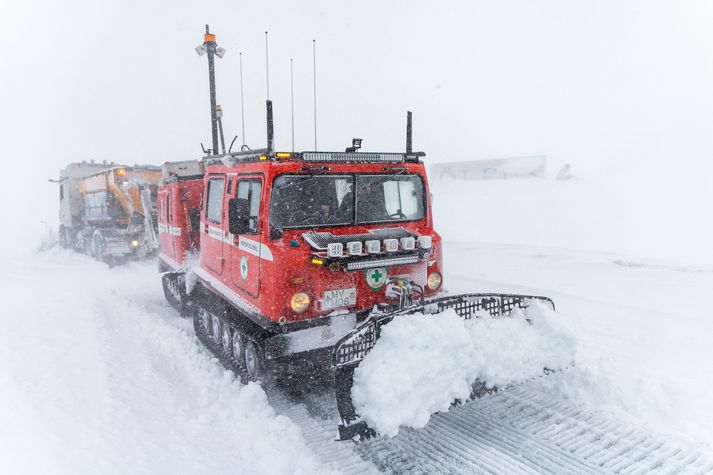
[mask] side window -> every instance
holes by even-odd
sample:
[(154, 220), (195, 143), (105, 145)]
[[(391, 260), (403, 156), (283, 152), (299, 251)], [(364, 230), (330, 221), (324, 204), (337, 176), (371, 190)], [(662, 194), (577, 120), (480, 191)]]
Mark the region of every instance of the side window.
[(166, 196), (166, 221), (167, 223), (171, 223), (172, 219), (171, 209), (171, 205), (172, 193), (169, 191)]
[(159, 218), (162, 222), (165, 218), (165, 197), (162, 197), (159, 201)]
[(222, 223), (222, 212), (223, 194), (225, 179), (223, 178), (210, 178), (208, 185), (208, 190), (206, 204), (206, 210), (205, 214), (207, 219), (212, 222), (218, 224)]
[(60, 183), (60, 190), (59, 188), (60, 194), (60, 200), (63, 200), (64, 196), (64, 182)]
[(243, 179), (238, 182), (237, 197), (239, 199), (247, 199), (249, 203), (249, 234), (255, 234), (258, 232), (258, 224), (260, 199), (262, 183), (260, 180), (248, 179)]

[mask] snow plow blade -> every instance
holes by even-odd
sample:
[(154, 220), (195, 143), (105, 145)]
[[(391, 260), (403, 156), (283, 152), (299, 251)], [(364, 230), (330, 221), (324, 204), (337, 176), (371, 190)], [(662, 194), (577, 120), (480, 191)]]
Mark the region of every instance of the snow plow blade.
[[(555, 309), (554, 301), (546, 297), (537, 296), (502, 294), (463, 294), (434, 299), (392, 312), (370, 318), (341, 339), (334, 347), (331, 363), (335, 373), (335, 391), (337, 407), (341, 420), (338, 427), (340, 440), (348, 440), (357, 437), (361, 440), (370, 438), (378, 434), (356, 413), (352, 398), (352, 388), (354, 381), (354, 371), (375, 345), (381, 334), (381, 328), (398, 316), (417, 314), (438, 314), (451, 308), (463, 319), (473, 318), (478, 313), (486, 312), (493, 317), (508, 316), (516, 309), (526, 309), (532, 302), (540, 302)], [(489, 387), (482, 381), (473, 382), (470, 399), (475, 399), (498, 391), (497, 387)], [(550, 370), (544, 368), (545, 374)]]

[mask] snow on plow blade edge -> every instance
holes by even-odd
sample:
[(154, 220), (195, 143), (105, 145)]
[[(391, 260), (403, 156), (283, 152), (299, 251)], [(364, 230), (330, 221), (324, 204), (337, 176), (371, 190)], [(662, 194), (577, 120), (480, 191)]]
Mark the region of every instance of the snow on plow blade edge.
[[(463, 319), (471, 319), (478, 313), (486, 312), (493, 317), (507, 316), (517, 309), (525, 309), (534, 301), (543, 303), (555, 310), (554, 302), (547, 297), (537, 296), (488, 293), (490, 294), (462, 294), (434, 299), (390, 313), (370, 318), (341, 339), (334, 347), (332, 358), (332, 366), (335, 372), (335, 392), (337, 407), (341, 420), (339, 427), (339, 439), (344, 440), (352, 439), (358, 436), (361, 440), (375, 436), (376, 432), (363, 421), (356, 412), (352, 399), (352, 389), (355, 369), (374, 346), (381, 335), (381, 328), (398, 316), (417, 314), (438, 314), (451, 308)], [(471, 399), (478, 398), (486, 394), (496, 392), (497, 388), (487, 388), (483, 382), (475, 381), (472, 387)]]

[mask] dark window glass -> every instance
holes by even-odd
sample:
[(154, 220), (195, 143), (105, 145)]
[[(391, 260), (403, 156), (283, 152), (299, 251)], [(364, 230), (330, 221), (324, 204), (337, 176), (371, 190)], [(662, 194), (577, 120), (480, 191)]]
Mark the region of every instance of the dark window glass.
[(249, 203), (249, 220), (250, 234), (256, 234), (258, 230), (258, 223), (260, 200), (261, 190), (262, 184), (260, 180), (240, 180), (238, 183), (237, 198), (242, 199), (248, 199)]
[(210, 178), (208, 186), (208, 194), (206, 210), (206, 218), (214, 223), (219, 224), (222, 222), (222, 211), (223, 195), (225, 179), (223, 178)]
[(421, 178), (416, 175), (398, 175), (394, 176), (372, 175), (357, 175), (356, 182), (356, 211), (357, 223), (389, 222), (396, 221), (410, 221), (422, 219), (424, 215), (424, 186)]
[(354, 219), (353, 175), (283, 175), (276, 178), (273, 185), (270, 209), (270, 221), (272, 226), (280, 228), (311, 226), (344, 225), (352, 223)]

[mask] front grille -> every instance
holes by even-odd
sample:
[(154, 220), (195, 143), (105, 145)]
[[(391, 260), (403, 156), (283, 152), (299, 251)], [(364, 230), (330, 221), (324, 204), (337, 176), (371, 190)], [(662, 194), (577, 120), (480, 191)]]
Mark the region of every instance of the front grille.
[(363, 261), (348, 262), (345, 268), (349, 271), (354, 270), (371, 269), (369, 268), (385, 267), (417, 263), (419, 260), (418, 254), (389, 258), (365, 260)]

